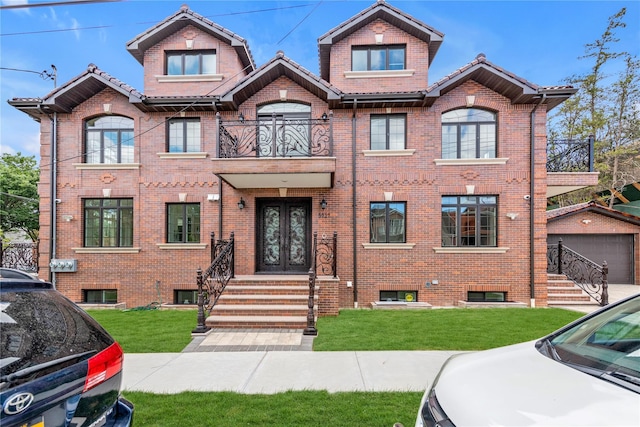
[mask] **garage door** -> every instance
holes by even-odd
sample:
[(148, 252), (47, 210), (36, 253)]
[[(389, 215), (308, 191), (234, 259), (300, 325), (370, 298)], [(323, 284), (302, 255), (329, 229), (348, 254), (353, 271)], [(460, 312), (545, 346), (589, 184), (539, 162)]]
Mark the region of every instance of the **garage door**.
[(600, 265), (606, 260), (609, 267), (609, 271), (608, 282), (612, 284), (633, 284), (633, 255), (634, 251), (633, 242), (633, 235), (608, 235), (604, 234), (582, 235), (556, 235), (548, 235), (548, 244), (557, 244), (560, 237), (563, 239), (563, 244), (569, 247), (583, 256)]

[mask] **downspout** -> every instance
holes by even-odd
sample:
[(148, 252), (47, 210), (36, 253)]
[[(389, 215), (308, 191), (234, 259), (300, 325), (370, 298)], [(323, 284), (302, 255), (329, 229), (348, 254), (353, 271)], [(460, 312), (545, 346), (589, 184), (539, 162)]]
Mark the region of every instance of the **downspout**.
[(535, 227), (534, 217), (535, 211), (535, 114), (540, 105), (546, 100), (546, 93), (543, 93), (539, 103), (535, 105), (531, 113), (530, 120), (530, 127), (531, 131), (530, 138), (530, 181), (529, 200), (530, 208), (529, 217), (530, 255), (529, 259), (530, 277), (530, 307), (535, 309), (535, 243), (534, 239)]
[(223, 226), (222, 222), (223, 218), (223, 211), (222, 213), (223, 206), (222, 199), (223, 201), (222, 192), (223, 189), (222, 184), (222, 180), (220, 176), (218, 176), (218, 187), (219, 199), (218, 206), (219, 204), (218, 214), (219, 230), (218, 239), (222, 239)]
[(57, 151), (57, 112), (54, 112), (51, 120), (52, 124), (51, 139), (51, 176), (50, 181), (51, 185), (50, 192), (51, 207), (50, 212), (50, 231), (49, 252), (50, 256), (49, 263), (49, 281), (53, 284), (53, 288), (56, 289), (56, 274), (52, 271), (51, 264), (52, 260), (56, 258), (57, 234)]
[(356, 172), (356, 148), (357, 100), (355, 98), (353, 105), (352, 128), (352, 217), (353, 263), (353, 286), (354, 308), (358, 308), (358, 280), (357, 243), (357, 211), (356, 207), (357, 197)]

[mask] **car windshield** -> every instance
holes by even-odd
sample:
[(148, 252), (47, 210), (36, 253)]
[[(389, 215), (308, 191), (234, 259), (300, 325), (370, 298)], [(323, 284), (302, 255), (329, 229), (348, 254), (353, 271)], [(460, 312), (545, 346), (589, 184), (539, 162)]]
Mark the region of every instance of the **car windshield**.
[(550, 337), (539, 348), (549, 356), (561, 362), (588, 373), (619, 384), (637, 391), (640, 390), (640, 294), (622, 303), (604, 311)]

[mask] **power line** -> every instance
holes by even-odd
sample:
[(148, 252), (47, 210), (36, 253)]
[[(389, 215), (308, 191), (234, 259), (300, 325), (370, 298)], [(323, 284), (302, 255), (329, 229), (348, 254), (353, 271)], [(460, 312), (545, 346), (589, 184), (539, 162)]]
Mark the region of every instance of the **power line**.
[(44, 80), (48, 80), (50, 79), (55, 81), (56, 79), (56, 69), (54, 65), (52, 65), (52, 71), (44, 70), (40, 72), (31, 70), (19, 69), (14, 68), (0, 67), (0, 70), (14, 71), (19, 72), (24, 72), (37, 74)]
[(123, 0), (64, 0), (62, 1), (49, 2), (37, 3), (32, 3), (16, 4), (4, 5), (0, 6), (0, 10), (5, 9), (19, 9), (37, 7), (66, 6), (68, 5), (87, 4), (99, 3), (108, 2), (119, 2)]
[[(10, 33), (0, 33), (0, 37), (4, 37), (26, 35), (32, 35), (65, 32), (111, 28), (117, 27), (117, 25), (102, 25), (100, 26), (80, 27), (76, 28), (58, 29), (29, 31)], [(221, 14), (217, 14), (205, 16), (205, 18), (209, 18), (227, 16), (246, 15), (251, 14), (298, 8), (310, 6), (312, 4), (302, 4), (300, 5), (286, 6), (282, 7), (252, 10), (240, 12), (233, 12)], [(128, 25), (142, 25), (157, 24), (157, 21), (148, 21), (144, 22), (138, 22)], [(121, 1), (119, 0), (104, 0), (107, 1)], [(293, 30), (292, 30), (286, 35), (288, 36)]]
[(294, 31), (319, 7), (322, 4), (323, 0), (320, 0), (308, 14), (301, 20), (284, 36), (276, 43), (279, 44), (283, 41)]

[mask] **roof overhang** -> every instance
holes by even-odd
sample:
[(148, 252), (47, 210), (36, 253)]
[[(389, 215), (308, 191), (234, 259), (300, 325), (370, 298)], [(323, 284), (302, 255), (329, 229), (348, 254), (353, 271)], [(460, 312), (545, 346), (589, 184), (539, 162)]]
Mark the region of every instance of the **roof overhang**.
[(324, 80), (329, 80), (330, 57), (330, 52), (333, 45), (348, 37), (355, 32), (374, 21), (379, 19), (383, 20), (405, 32), (427, 43), (429, 48), (429, 57), (428, 64), (431, 64), (443, 40), (444, 34), (438, 31), (382, 1), (378, 2), (362, 12), (331, 30), (318, 39), (319, 56), (320, 66), (320, 75)]
[(241, 82), (221, 97), (220, 102), (224, 105), (226, 105), (225, 109), (234, 109), (276, 80), (281, 77), (285, 77), (293, 82), (329, 104), (334, 103), (340, 99), (340, 94), (326, 82), (322, 80), (305, 69), (287, 58), (286, 59), (280, 51), (277, 56), (271, 61), (249, 75)]
[(131, 54), (140, 64), (144, 64), (144, 55), (146, 51), (168, 37), (174, 34), (187, 26), (191, 25), (215, 37), (223, 42), (228, 44), (234, 48), (244, 67), (250, 67), (250, 69), (255, 69), (255, 64), (246, 42), (243, 38), (232, 32), (216, 24), (200, 15), (189, 10), (187, 6), (183, 6), (178, 12), (141, 34), (137, 36), (126, 44), (126, 48)]

